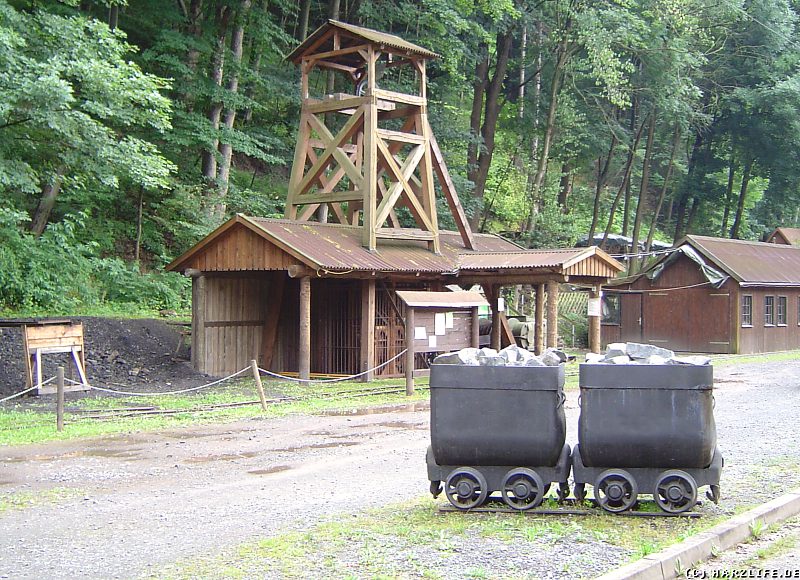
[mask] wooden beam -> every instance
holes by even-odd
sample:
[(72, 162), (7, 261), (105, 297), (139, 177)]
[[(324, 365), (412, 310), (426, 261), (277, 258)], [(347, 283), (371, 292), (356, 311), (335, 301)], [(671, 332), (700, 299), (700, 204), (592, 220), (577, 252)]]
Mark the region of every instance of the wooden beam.
[(337, 191), (335, 192), (321, 192), (305, 194), (300, 196), (296, 199), (296, 204), (314, 204), (338, 202), (358, 200), (360, 201), (363, 197), (363, 191)]
[(476, 250), (474, 236), (463, 208), (461, 204), (444, 159), (435, 137), (431, 129), (430, 134), (430, 145), (433, 158), (433, 169), (437, 176), (444, 195), (452, 214), (458, 230), (464, 243), (465, 247), (472, 250)]
[(376, 237), (383, 239), (404, 239), (413, 240), (432, 241), (434, 237), (433, 233), (428, 231), (416, 229), (404, 228), (378, 228), (376, 231)]
[(363, 177), (346, 153), (340, 149), (340, 145), (346, 143), (359, 128), (358, 124), (362, 121), (363, 107), (348, 120), (335, 137), (321, 121), (313, 114), (308, 117), (309, 125), (319, 134), (323, 141), (328, 143), (327, 147), (304, 177), (300, 184), (296, 193), (300, 195), (305, 193), (313, 182), (330, 162), (331, 155), (338, 162), (357, 189), (363, 188)]
[(544, 323), (545, 301), (545, 286), (543, 283), (535, 284), (535, 315), (534, 338), (534, 352), (538, 355), (544, 351)]
[(414, 307), (406, 307), (405, 334), (406, 350), (405, 363), (406, 395), (410, 396), (414, 394), (414, 361), (415, 357), (414, 350)]
[(383, 159), (387, 166), (402, 185), (401, 193), (410, 204), (409, 209), (417, 222), (424, 230), (433, 231), (433, 227), (428, 216), (407, 181), (403, 177), (403, 172), (390, 152), (382, 140), (377, 139), (377, 145), (382, 154)]
[(297, 278), (312, 277), (316, 275), (316, 271), (312, 269), (302, 265), (293, 264), (295, 265), (290, 265), (287, 269), (287, 275), (291, 278)]
[(308, 275), (300, 278), (299, 304), (299, 339), (298, 368), (299, 378), (307, 380), (310, 378), (311, 338), (311, 279)]
[(324, 60), (333, 57), (337, 57), (359, 52), (367, 48), (367, 45), (358, 45), (344, 48), (336, 50), (318, 53), (308, 56), (309, 62), (314, 62), (318, 60)]
[(378, 148), (382, 155), (384, 164), (394, 176), (395, 183), (391, 187), (377, 209), (376, 222), (377, 226), (381, 226), (387, 218), (391, 209), (395, 206), (399, 197), (405, 192), (406, 196), (417, 197), (408, 182), (409, 178), (413, 173), (422, 158), (424, 154), (424, 146), (420, 145), (415, 148), (400, 168), (395, 159), (384, 142), (378, 138)]
[(381, 89), (376, 88), (373, 92), (373, 95), (380, 99), (390, 101), (392, 102), (418, 106), (420, 107), (426, 104), (425, 98), (418, 96)]
[[(592, 353), (601, 353), (601, 316), (588, 315), (589, 329), (589, 348)], [(590, 300), (601, 300), (601, 286), (597, 286), (592, 288), (589, 295)]]
[(501, 333), (500, 340), (500, 344), (503, 348), (510, 345), (516, 344), (516, 342), (512, 332), (509, 324), (508, 319), (504, 312), (500, 312)]
[[(361, 281), (361, 344), (360, 348), (361, 372), (367, 371), (375, 366), (375, 308), (376, 304), (375, 295), (375, 278)], [(373, 380), (373, 372), (371, 371), (361, 377), (362, 382), (367, 382)]]
[(376, 57), (374, 49), (370, 44), (367, 51), (367, 73), (369, 104), (364, 105), (365, 112), (364, 123), (364, 157), (362, 170), (364, 178), (361, 188), (364, 192), (363, 203), (363, 214), (362, 245), (371, 251), (375, 251), (377, 247), (376, 228), (380, 225), (376, 223), (377, 187), (378, 141), (380, 141), (376, 135), (378, 116), (377, 100), (374, 95), (375, 79), (375, 63)]
[(558, 311), (559, 289), (558, 281), (549, 281), (547, 285), (547, 348), (558, 348)]
[(347, 109), (357, 109), (369, 102), (368, 97), (360, 97), (354, 96), (354, 97), (343, 99), (335, 99), (311, 102), (307, 101), (303, 103), (302, 111), (311, 114), (316, 114), (334, 112)]
[(383, 129), (378, 129), (378, 135), (384, 140), (404, 143), (422, 145), (425, 143), (425, 136), (406, 132)]
[[(438, 219), (435, 195), (435, 187), (433, 181), (432, 158), (430, 144), (431, 129), (427, 120), (426, 107), (422, 107), (418, 115), (417, 122), (417, 129), (420, 134), (424, 136), (425, 141), (424, 146), (424, 155), (422, 161), (419, 166), (422, 186), (421, 198), (423, 207), (426, 211), (426, 215), (430, 218), (431, 230), (434, 234), (434, 238), (430, 247), (437, 255), (441, 253), (438, 230)], [(424, 88), (424, 61), (423, 62), (422, 76)]]
[(282, 272), (275, 272), (270, 277), (270, 282), (265, 295), (266, 300), (265, 311), (265, 317), (262, 336), (262, 362), (264, 370), (270, 370), (274, 356), (275, 346), (277, 342), (280, 316), (282, 310), (283, 296), (286, 279)]
[(480, 335), (479, 331), (480, 327), (479, 320), (479, 307), (475, 307), (471, 309), (471, 346), (474, 348), (480, 348)]
[(205, 276), (197, 276), (192, 278), (192, 309), (191, 362), (194, 369), (202, 373), (206, 373), (206, 355), (205, 332), (205, 324), (207, 315), (206, 310), (206, 297), (207, 285)]
[(357, 71), (358, 69), (357, 67), (345, 65), (338, 63), (325, 60), (314, 60), (314, 66), (336, 70), (339, 70), (351, 74)]
[(310, 134), (309, 113), (302, 113), (300, 119), (300, 124), (298, 132), (297, 141), (288, 190), (284, 217), (291, 219), (296, 219), (296, 207), (294, 204), (294, 200), (299, 190), (299, 186), (303, 178), (309, 145), (308, 142)]

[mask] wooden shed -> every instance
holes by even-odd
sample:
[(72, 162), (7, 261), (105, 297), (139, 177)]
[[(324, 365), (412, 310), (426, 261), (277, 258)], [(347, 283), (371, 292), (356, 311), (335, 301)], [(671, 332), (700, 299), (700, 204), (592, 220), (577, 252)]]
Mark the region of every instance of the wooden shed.
[(796, 228), (778, 227), (767, 237), (766, 241), (770, 243), (789, 245), (800, 246), (800, 228)]
[(688, 235), (677, 245), (676, 249), (645, 272), (632, 279), (618, 281), (603, 291), (602, 344), (623, 341), (645, 342), (684, 352), (727, 353), (757, 353), (800, 348), (800, 248), (788, 245)]

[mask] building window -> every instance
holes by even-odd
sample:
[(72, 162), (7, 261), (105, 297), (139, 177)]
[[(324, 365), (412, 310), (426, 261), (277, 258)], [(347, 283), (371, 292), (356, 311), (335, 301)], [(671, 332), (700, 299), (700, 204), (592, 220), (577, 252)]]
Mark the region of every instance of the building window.
[(765, 296), (764, 309), (764, 326), (774, 326), (775, 322), (775, 313), (774, 308), (775, 296)]
[(752, 295), (742, 295), (741, 308), (741, 323), (743, 327), (752, 327)]
[(617, 294), (607, 294), (603, 293), (601, 305), (602, 311), (601, 324), (607, 324), (618, 325), (621, 323), (620, 300), (620, 296)]
[(780, 326), (786, 326), (787, 322), (787, 296), (778, 296), (777, 309), (777, 324)]

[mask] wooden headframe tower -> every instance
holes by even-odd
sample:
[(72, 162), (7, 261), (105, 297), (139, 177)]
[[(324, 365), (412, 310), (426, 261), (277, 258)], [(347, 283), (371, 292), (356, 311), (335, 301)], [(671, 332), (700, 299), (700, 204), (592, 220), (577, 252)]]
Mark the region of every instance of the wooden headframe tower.
[[(286, 218), (303, 221), (313, 219), (363, 227), (362, 246), (377, 252), (379, 239), (413, 239), (426, 241), (430, 250), (440, 253), (439, 233), (434, 181), (435, 173), (466, 248), (474, 249), (472, 233), (427, 118), (426, 83), (426, 61), (439, 56), (396, 36), (336, 21), (330, 20), (312, 34), (287, 57), (300, 66), (302, 111), (285, 212)], [(417, 228), (401, 227), (400, 208), (406, 208)], [(336, 91), (329, 91), (331, 77), (337, 78)], [(329, 78), (312, 72), (327, 69)]]

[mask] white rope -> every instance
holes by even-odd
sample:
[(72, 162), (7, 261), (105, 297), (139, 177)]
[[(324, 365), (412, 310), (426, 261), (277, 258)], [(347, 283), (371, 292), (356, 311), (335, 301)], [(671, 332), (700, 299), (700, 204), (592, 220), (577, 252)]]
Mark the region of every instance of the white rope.
[[(133, 392), (116, 390), (89, 385), (89, 388), (94, 390), (116, 394), (132, 396), (156, 396), (181, 394), (196, 391), (213, 386), (233, 378), (249, 370), (252, 367), (248, 366), (241, 370), (226, 377), (217, 380), (207, 384), (196, 387), (189, 388), (181, 390), (162, 392), (149, 393)], [(79, 385), (83, 383), (75, 383)]]
[(677, 248), (668, 248), (670, 249), (657, 250), (653, 250), (649, 252), (630, 253), (616, 254), (608, 254), (614, 258), (618, 258), (627, 259), (637, 257), (658, 256), (656, 255), (668, 254), (677, 251)]
[(612, 287), (606, 287), (607, 294), (611, 294), (613, 293), (618, 294), (629, 293), (633, 294), (650, 293), (658, 293), (693, 288), (713, 284), (710, 280), (705, 282), (683, 286), (675, 287), (659, 288), (636, 290), (617, 290)]
[(319, 379), (303, 379), (282, 375), (260, 368), (258, 369), (261, 373), (284, 380), (306, 383), (331, 383), (351, 380), (375, 371), (387, 365), (406, 353), (408, 349), (404, 349), (400, 353), (377, 366), (357, 374), (331, 379), (317, 380)]
[[(0, 399), (0, 403), (2, 403), (15, 398), (23, 395), (33, 390), (37, 389), (40, 385), (36, 385), (27, 389), (2, 399)], [(41, 383), (44, 384), (46, 383)]]

